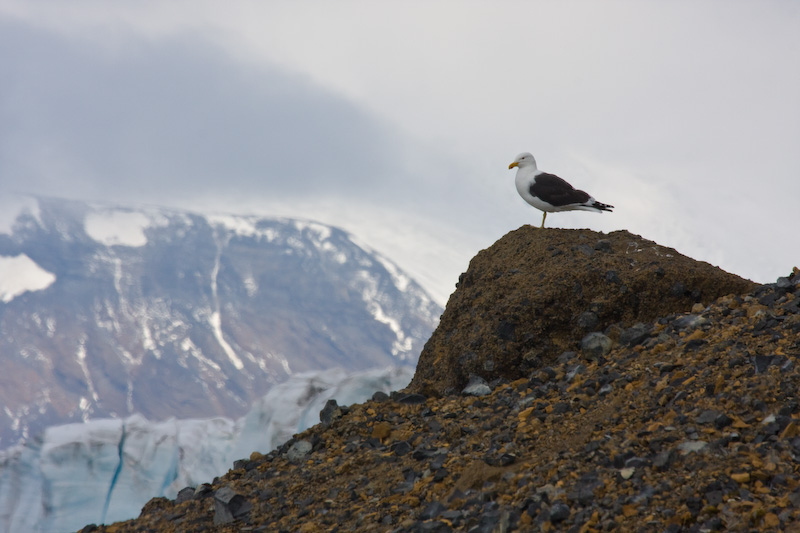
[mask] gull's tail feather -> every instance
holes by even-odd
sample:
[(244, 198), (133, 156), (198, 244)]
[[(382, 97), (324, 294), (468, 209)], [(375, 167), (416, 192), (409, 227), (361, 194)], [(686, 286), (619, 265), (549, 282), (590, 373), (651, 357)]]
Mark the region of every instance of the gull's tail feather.
[(599, 202), (595, 201), (589, 206), (600, 211), (607, 211), (611, 212), (612, 211), (614, 207), (613, 205), (606, 204)]

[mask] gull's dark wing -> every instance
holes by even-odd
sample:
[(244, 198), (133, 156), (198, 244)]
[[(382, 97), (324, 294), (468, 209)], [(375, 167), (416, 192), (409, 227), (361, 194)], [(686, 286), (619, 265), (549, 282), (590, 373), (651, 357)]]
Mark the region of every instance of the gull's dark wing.
[(542, 173), (537, 175), (529, 190), (531, 194), (556, 207), (574, 204), (581, 204), (589, 201), (590, 195), (584, 191), (575, 189), (567, 182), (554, 174)]

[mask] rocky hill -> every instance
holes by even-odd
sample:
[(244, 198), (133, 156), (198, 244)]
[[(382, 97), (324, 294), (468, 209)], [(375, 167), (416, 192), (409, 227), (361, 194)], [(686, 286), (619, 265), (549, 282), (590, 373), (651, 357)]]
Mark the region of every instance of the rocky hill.
[(442, 321), (426, 347), (410, 389), (345, 408), (330, 403), (323, 411), (323, 423), (295, 436), (277, 450), (237, 461), (226, 475), (180, 492), (175, 500), (151, 499), (137, 520), (105, 526), (86, 526), (85, 531), (123, 532), (166, 531), (554, 531), (779, 531), (800, 529), (800, 404), (798, 400), (800, 341), (800, 273), (796, 269), (772, 285), (756, 285), (625, 232), (603, 235), (587, 231), (524, 228), (510, 233), (475, 258), (451, 298)]
[(501, 377), (511, 380), (528, 375), (532, 370), (551, 363), (561, 352), (579, 349), (584, 334), (604, 330), (612, 340), (618, 341), (623, 329), (643, 324), (628, 335), (640, 336), (647, 332), (645, 324), (670, 313), (690, 310), (695, 303), (710, 302), (722, 295), (744, 293), (756, 287), (753, 283), (625, 231), (602, 235), (574, 230), (550, 229), (544, 233), (527, 226), (503, 236), (498, 243), (476, 255), (459, 281), (458, 290), (451, 296), (439, 326), (424, 348), (410, 389), (436, 396), (461, 391), (472, 374), (490, 380)]

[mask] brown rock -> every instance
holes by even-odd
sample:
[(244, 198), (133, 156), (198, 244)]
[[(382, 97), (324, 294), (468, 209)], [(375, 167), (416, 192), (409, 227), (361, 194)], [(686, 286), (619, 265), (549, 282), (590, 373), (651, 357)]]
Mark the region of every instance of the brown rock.
[(767, 513), (764, 517), (764, 525), (769, 528), (775, 528), (780, 526), (780, 520), (778, 516), (773, 513)]
[(392, 426), (386, 422), (380, 422), (373, 425), (372, 437), (384, 441), (389, 438), (392, 430)]
[(743, 473), (733, 473), (730, 475), (731, 479), (732, 479), (738, 483), (743, 484), (747, 483), (749, 482), (751, 477), (749, 473), (745, 472)]
[[(529, 375), (533, 368), (549, 364), (563, 351), (578, 351), (581, 338), (577, 324), (582, 314), (589, 312), (597, 319), (595, 330), (602, 331), (615, 323), (625, 329), (639, 322), (646, 323), (671, 313), (690, 311), (695, 303), (707, 304), (724, 295), (745, 293), (757, 287), (754, 283), (625, 231), (617, 231), (607, 235), (586, 230), (540, 229), (525, 226), (511, 232), (473, 258), (450, 299), (437, 329), (423, 349), (410, 390), (428, 395), (439, 395), (458, 392), (467, 384), (470, 374), (479, 375), (488, 381), (500, 377), (512, 380)], [(599, 240), (608, 241), (606, 246), (594, 247)]]

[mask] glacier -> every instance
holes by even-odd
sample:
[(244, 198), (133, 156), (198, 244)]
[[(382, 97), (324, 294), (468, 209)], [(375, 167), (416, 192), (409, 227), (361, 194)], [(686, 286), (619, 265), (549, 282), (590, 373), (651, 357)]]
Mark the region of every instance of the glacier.
[(252, 406), (247, 414), (236, 420), (224, 418), (149, 421), (138, 413), (123, 419), (99, 419), (48, 428), (41, 437), (0, 452), (0, 532), (58, 533), (77, 530), (90, 523), (110, 523), (136, 517), (147, 500), (158, 496), (175, 497), (180, 489), (206, 482), (226, 472), (235, 460), (248, 457), (255, 451), (265, 453), (276, 448), (296, 434), (319, 422), (319, 414), (329, 399), (335, 399), (340, 406), (366, 401), (377, 391), (388, 392), (404, 388), (411, 380), (414, 370), (412, 366), (396, 366), (354, 373), (339, 369), (299, 373), (273, 388)]

